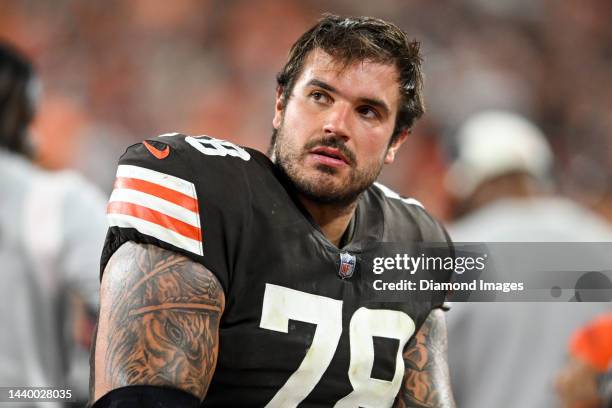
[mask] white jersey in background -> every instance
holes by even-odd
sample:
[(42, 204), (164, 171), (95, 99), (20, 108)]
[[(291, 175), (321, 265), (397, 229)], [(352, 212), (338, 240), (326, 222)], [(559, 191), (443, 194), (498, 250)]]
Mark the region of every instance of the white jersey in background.
[[(612, 303), (569, 303), (535, 302), (475, 303), (455, 303), (447, 318), (448, 325), (449, 367), (457, 408), (547, 408), (559, 406), (553, 387), (554, 378), (566, 359), (568, 340), (572, 332), (603, 312), (612, 309)], [(604, 220), (569, 200), (560, 198), (533, 198), (520, 200), (510, 199), (498, 200), (466, 216), (448, 229), (454, 242), (612, 242), (612, 229)]]
[(99, 275), (99, 259), (107, 227), (105, 219), (105, 199), (97, 189), (75, 173), (66, 171), (54, 173), (40, 170), (23, 158), (0, 149), (0, 294), (0, 383), (2, 387), (46, 386), (53, 387), (67, 385), (67, 365), (70, 353), (65, 346), (64, 322), (67, 290), (75, 291), (96, 311), (98, 303)]

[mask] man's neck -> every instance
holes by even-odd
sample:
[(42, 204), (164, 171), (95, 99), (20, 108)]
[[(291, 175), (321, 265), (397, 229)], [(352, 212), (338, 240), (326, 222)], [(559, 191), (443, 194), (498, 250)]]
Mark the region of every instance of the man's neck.
[(299, 195), (299, 199), (328, 240), (338, 247), (343, 236), (355, 212), (357, 201), (352, 202), (351, 204), (339, 206), (339, 205), (317, 203), (304, 197)]

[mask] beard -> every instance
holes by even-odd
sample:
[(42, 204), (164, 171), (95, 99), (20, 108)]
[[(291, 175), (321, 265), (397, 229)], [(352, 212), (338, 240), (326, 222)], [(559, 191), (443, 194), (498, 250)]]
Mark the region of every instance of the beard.
[[(346, 145), (343, 139), (337, 136), (324, 136), (310, 141), (302, 147), (296, 146), (285, 133), (284, 120), (278, 129), (273, 130), (270, 146), (268, 150), (268, 155), (283, 174), (292, 182), (298, 193), (302, 195), (309, 200), (320, 204), (340, 206), (346, 206), (355, 202), (363, 191), (372, 185), (378, 177), (382, 169), (383, 163), (382, 159), (365, 168), (359, 168), (355, 155)], [(310, 150), (319, 146), (324, 146), (338, 149), (346, 158), (349, 166), (348, 175), (342, 179), (338, 176), (338, 169), (320, 164), (315, 166), (315, 172), (307, 170), (304, 166), (304, 162)]]

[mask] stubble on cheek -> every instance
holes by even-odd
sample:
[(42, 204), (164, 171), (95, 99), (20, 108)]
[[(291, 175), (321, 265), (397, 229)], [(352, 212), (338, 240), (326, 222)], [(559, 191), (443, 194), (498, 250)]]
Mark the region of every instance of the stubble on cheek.
[[(363, 191), (375, 181), (382, 168), (382, 158), (379, 163), (371, 162), (360, 170), (357, 161), (356, 155), (344, 145), (342, 141), (335, 137), (324, 137), (312, 139), (302, 146), (297, 146), (289, 141), (285, 134), (284, 119), (275, 134), (275, 142), (272, 150), (275, 164), (279, 167), (292, 182), (298, 191), (310, 199), (324, 203), (334, 203), (338, 204), (349, 203), (356, 199), (359, 195)], [(309, 160), (309, 150), (321, 145), (337, 148), (347, 157), (350, 165), (343, 169), (339, 169)]]

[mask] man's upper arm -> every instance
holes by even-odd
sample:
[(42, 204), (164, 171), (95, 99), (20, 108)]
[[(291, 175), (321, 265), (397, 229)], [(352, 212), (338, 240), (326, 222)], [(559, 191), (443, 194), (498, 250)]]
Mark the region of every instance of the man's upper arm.
[(413, 407), (418, 408), (454, 408), (455, 406), (450, 383), (447, 359), (447, 336), (444, 312), (437, 308), (432, 310), (424, 323), (416, 334), (414, 344), (404, 351), (405, 373), (402, 387), (398, 395), (395, 406), (399, 408)]
[(218, 347), (218, 329), (225, 302), (223, 291), (216, 277), (203, 266), (179, 254), (155, 246), (126, 242), (114, 253), (106, 267), (101, 286), (101, 306), (95, 345), (92, 354), (92, 400), (96, 400), (113, 389), (131, 385), (148, 385), (174, 387), (190, 393), (203, 400), (215, 369)]

